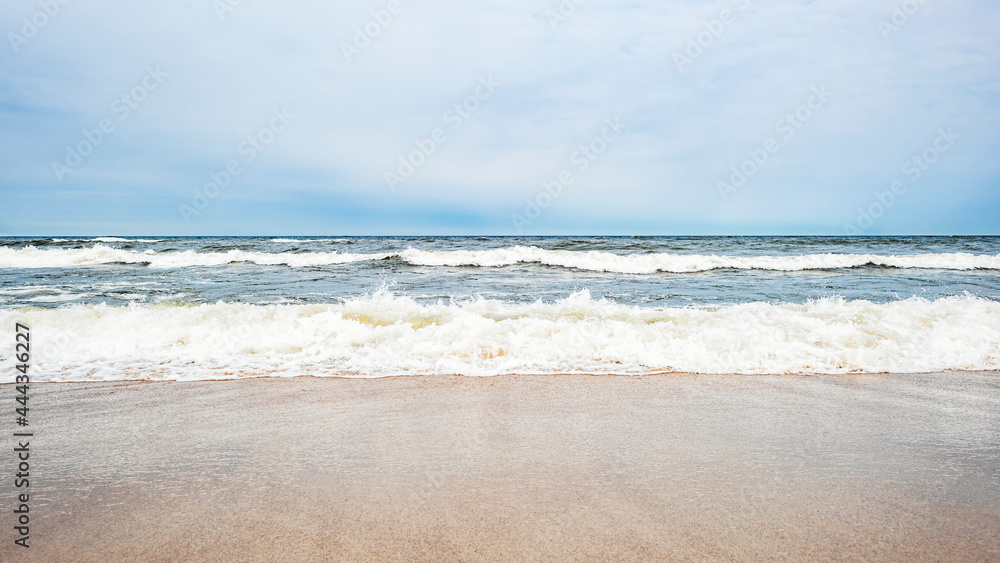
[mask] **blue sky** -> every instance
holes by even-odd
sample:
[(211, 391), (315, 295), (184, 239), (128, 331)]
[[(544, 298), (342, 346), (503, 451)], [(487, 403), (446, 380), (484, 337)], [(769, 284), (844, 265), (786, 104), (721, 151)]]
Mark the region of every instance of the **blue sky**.
[(15, 0), (0, 6), (4, 45), (0, 45), (0, 234), (290, 234), (1000, 234), (1000, 5), (991, 1), (791, 1), (727, 0), (715, 2), (481, 1), (463, 3), (428, 0), (350, 2), (234, 0), (160, 2)]

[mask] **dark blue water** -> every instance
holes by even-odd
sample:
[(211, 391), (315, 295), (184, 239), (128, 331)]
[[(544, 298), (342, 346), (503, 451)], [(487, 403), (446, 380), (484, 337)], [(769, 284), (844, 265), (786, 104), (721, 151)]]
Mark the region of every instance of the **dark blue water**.
[[(684, 306), (759, 302), (799, 302), (830, 296), (885, 302), (916, 296), (931, 298), (970, 294), (1000, 301), (1000, 270), (996, 269), (1000, 247), (999, 237), (501, 237), (193, 237), (148, 237), (126, 238), (0, 238), (0, 307), (56, 307), (78, 303), (115, 305), (164, 302), (335, 303), (384, 288), (424, 303), (478, 296), (515, 303), (553, 301), (587, 288), (592, 296), (630, 305)], [(768, 264), (752, 260), (763, 257), (790, 258), (813, 255), (875, 255), (881, 257), (917, 256), (918, 267), (899, 267), (868, 263), (847, 267), (827, 266), (821, 256), (808, 267), (788, 266), (791, 270), (753, 269)], [(616, 257), (672, 260), (690, 257), (748, 257), (747, 268), (722, 267), (692, 271), (634, 271), (608, 261)], [(353, 262), (298, 265), (257, 263), (289, 257), (338, 256), (358, 256)], [(548, 255), (545, 251), (556, 251), (555, 258), (521, 262), (503, 257), (518, 252)], [(919, 266), (920, 259), (938, 255), (954, 262), (952, 267)], [(230, 260), (222, 255), (235, 251), (252, 254), (255, 258)], [(423, 264), (440, 255), (462, 265)], [(574, 261), (576, 266), (552, 264), (564, 259)], [(435, 251), (414, 258), (413, 251)], [(174, 259), (167, 267), (159, 259)], [(143, 253), (154, 256), (144, 263)]]

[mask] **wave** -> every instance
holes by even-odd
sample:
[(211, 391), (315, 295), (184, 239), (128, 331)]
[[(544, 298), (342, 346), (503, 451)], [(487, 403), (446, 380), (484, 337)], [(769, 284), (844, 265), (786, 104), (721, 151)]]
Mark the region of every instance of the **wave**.
[(281, 243), (302, 243), (325, 242), (346, 242), (348, 239), (301, 239), (279, 238), (273, 238), (270, 242)]
[(69, 239), (63, 238), (43, 238), (35, 239), (30, 241), (22, 242), (22, 244), (35, 245), (41, 245), (56, 244), (72, 242), (87, 242), (110, 243), (120, 242), (137, 243), (155, 243), (162, 242), (167, 239), (124, 238), (118, 237), (96, 237), (92, 238), (73, 238)]
[(886, 267), (964, 270), (977, 269), (1000, 269), (1000, 255), (976, 255), (964, 253), (926, 254), (890, 256), (867, 254), (818, 254), (791, 256), (746, 256), (686, 255), (659, 253), (620, 255), (597, 251), (555, 251), (532, 247), (516, 246), (507, 248), (477, 251), (457, 251), (437, 252), (411, 249), (400, 253), (400, 257), (412, 264), (434, 266), (471, 266), (498, 267), (524, 263), (534, 263), (593, 271), (632, 274), (650, 274), (659, 272), (688, 273), (725, 269), (792, 271), (853, 268), (872, 265)]
[[(0, 326), (24, 323), (32, 328), (33, 380), (41, 381), (148, 379), (180, 380), (299, 375), (357, 377), (432, 374), (472, 375), (585, 373), (604, 374), (704, 373), (779, 374), (909, 372), (1000, 369), (1000, 303), (968, 295), (929, 300), (916, 297), (883, 304), (829, 297), (802, 304), (751, 303), (713, 308), (649, 308), (592, 299), (585, 290), (551, 303), (516, 304), (480, 298), (460, 303), (419, 304), (411, 299), (383, 292), (330, 305), (162, 304), (120, 306), (76, 305), (60, 308), (0, 309)], [(9, 348), (0, 349), (3, 381), (12, 381), (15, 361)]]
[(689, 273), (724, 269), (794, 271), (856, 268), (870, 266), (898, 268), (959, 270), (1000, 269), (1000, 255), (978, 255), (967, 253), (946, 253), (899, 255), (853, 254), (820, 254), (773, 256), (690, 255), (658, 253), (619, 255), (600, 251), (565, 251), (519, 246), (487, 250), (436, 251), (411, 249), (396, 253), (341, 253), (337, 252), (275, 253), (234, 250), (219, 252), (124, 250), (100, 244), (88, 248), (72, 249), (41, 249), (31, 245), (18, 249), (0, 246), (0, 268), (67, 268), (108, 264), (144, 264), (154, 268), (175, 268), (222, 265), (241, 262), (296, 267), (320, 266), (392, 258), (398, 258), (412, 265), (435, 267), (502, 267), (520, 264), (536, 264), (592, 271), (628, 274)]
[(301, 253), (268, 253), (233, 250), (225, 252), (207, 252), (179, 251), (158, 253), (150, 249), (143, 251), (117, 249), (106, 245), (98, 244), (92, 247), (76, 249), (40, 249), (33, 246), (27, 246), (21, 249), (0, 248), (0, 268), (67, 268), (113, 264), (140, 264), (155, 268), (173, 268), (215, 266), (244, 262), (265, 265), (284, 265), (292, 267), (302, 267), (338, 264), (389, 257), (392, 254), (355, 254), (331, 252)]
[(154, 243), (161, 242), (165, 239), (147, 239), (131, 238), (133, 239), (117, 237), (97, 237), (92, 239), (75, 239), (73, 240), (86, 241), (109, 242), (133, 242)]
[(88, 242), (130, 242), (153, 243), (161, 242), (166, 239), (152, 239), (132, 238), (110, 237), (96, 237), (92, 238), (80, 238), (68, 239), (58, 238), (44, 239), (44, 242), (60, 243), (77, 241)]

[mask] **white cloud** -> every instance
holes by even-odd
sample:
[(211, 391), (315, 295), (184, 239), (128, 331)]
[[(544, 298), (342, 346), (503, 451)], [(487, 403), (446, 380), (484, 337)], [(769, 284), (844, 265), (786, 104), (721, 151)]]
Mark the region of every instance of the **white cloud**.
[[(275, 107), (287, 107), (300, 117), (269, 153), (260, 168), (295, 170), (332, 181), (286, 185), (282, 189), (390, 197), (382, 176), (413, 143), (443, 124), (443, 111), (469, 94), (481, 76), (492, 75), (503, 84), (407, 183), (407, 199), (509, 207), (563, 166), (573, 148), (591, 138), (604, 118), (619, 116), (630, 126), (630, 141), (615, 147), (576, 197), (561, 200), (573, 208), (599, 214), (607, 199), (593, 194), (627, 185), (627, 193), (645, 202), (625, 207), (648, 219), (680, 213), (692, 219), (733, 215), (720, 207), (713, 186), (746, 150), (770, 134), (776, 120), (799, 103), (813, 85), (827, 85), (837, 97), (780, 156), (780, 162), (753, 180), (761, 192), (746, 199), (784, 192), (783, 182), (812, 170), (823, 175), (812, 182), (822, 193), (814, 197), (760, 202), (759, 207), (791, 214), (820, 202), (849, 209), (871, 189), (863, 179), (892, 172), (915, 139), (949, 122), (966, 132), (969, 150), (986, 151), (965, 161), (990, 173), (988, 148), (996, 144), (1000, 9), (991, 3), (967, 0), (947, 4), (929, 2), (886, 41), (877, 23), (891, 14), (892, 3), (852, 1), (776, 2), (744, 1), (584, 3), (553, 31), (545, 15), (559, 3), (521, 0), (466, 3), (400, 0), (402, 11), (349, 63), (340, 48), (388, 2), (330, 3), (304, 0), (277, 4), (247, 0), (220, 21), (209, 2), (149, 3), (73, 3), (15, 55), (10, 49), (2, 55), (5, 136), (0, 147), (19, 156), (7, 163), (6, 179), (44, 185), (48, 163), (151, 64), (161, 64), (172, 73), (161, 90), (144, 105), (120, 144), (109, 142), (102, 157), (123, 176), (172, 165), (191, 183), (161, 189), (185, 193), (209, 170), (218, 167)], [(726, 8), (735, 18), (681, 74), (672, 57)], [(0, 6), (0, 19), (13, 32), (32, 6)]]

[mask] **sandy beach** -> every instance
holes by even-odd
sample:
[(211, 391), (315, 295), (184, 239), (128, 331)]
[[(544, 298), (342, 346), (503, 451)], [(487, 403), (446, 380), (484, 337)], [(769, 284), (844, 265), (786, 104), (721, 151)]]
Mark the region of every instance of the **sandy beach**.
[[(997, 560), (1000, 556), (1000, 379), (996, 372), (905, 375), (839, 376), (553, 376), (247, 379), (234, 381), (57, 383), (32, 385), (31, 549), (15, 547), (9, 511), (0, 561), (39, 561), (580, 560)], [(4, 478), (0, 494), (14, 498), (13, 479)]]

